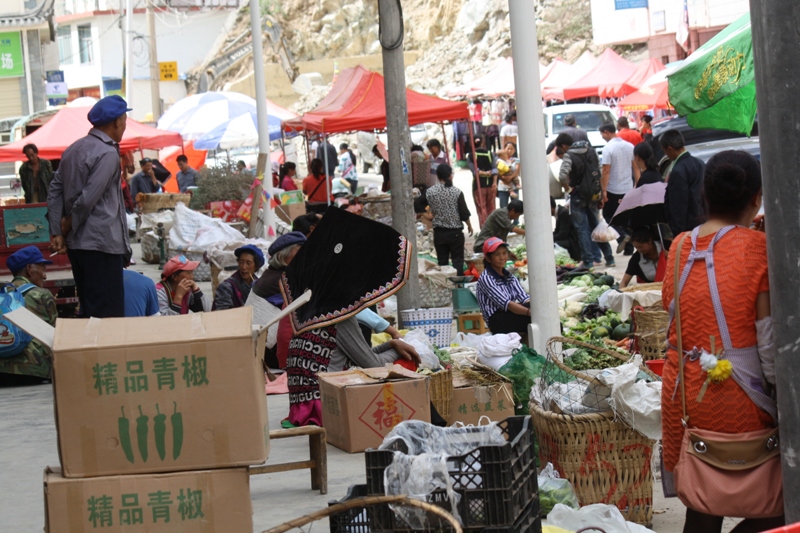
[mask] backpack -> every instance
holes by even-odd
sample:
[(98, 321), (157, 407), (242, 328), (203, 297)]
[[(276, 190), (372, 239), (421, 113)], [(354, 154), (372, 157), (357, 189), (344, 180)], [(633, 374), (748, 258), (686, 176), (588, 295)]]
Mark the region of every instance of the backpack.
[(0, 292), (0, 358), (12, 357), (20, 354), (32, 339), (30, 335), (13, 324), (8, 320), (1, 317), (7, 313), (22, 307), (26, 307), (24, 296), (27, 292), (36, 286), (29, 283), (24, 284), (18, 288), (9, 282), (4, 286)]
[[(580, 182), (576, 185), (575, 190), (580, 199), (588, 205), (596, 204), (601, 200), (602, 196), (601, 174), (599, 170), (599, 165), (596, 154), (591, 146), (584, 155), (574, 153), (570, 153), (574, 170), (582, 175)], [(575, 164), (579, 161), (579, 165)]]

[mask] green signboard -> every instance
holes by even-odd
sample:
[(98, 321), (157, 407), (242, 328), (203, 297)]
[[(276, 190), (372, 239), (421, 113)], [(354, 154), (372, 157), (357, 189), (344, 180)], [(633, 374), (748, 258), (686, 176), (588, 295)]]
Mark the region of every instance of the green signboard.
[(24, 76), (23, 54), (21, 38), (20, 32), (4, 32), (0, 34), (0, 78), (16, 77), (20, 77)]

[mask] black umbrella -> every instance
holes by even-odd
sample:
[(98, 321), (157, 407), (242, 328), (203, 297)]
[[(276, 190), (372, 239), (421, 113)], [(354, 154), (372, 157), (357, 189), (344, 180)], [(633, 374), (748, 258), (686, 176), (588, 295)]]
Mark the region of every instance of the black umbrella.
[(408, 277), (409, 264), (412, 259), (412, 246), (402, 235), (387, 225), (370, 220), (335, 207), (329, 207), (322, 219), (285, 271), (281, 281), (281, 291), (287, 304), (291, 303), (308, 289), (312, 291), (311, 300), (291, 314), (293, 329), (298, 333), (337, 323), (350, 317), (395, 293), (403, 286)]
[(654, 183), (638, 187), (626, 193), (609, 225), (633, 229), (667, 222), (664, 207), (665, 183)]

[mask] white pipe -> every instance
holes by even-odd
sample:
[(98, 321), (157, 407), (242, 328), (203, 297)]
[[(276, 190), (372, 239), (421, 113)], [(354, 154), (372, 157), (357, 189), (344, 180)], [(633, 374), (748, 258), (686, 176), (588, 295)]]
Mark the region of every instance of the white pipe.
[(558, 311), (557, 288), (549, 197), (548, 170), (545, 152), (545, 140), (536, 25), (536, 11), (532, 0), (509, 0), (509, 8), (515, 87), (526, 87), (526, 91), (517, 91), (517, 106), (519, 153), (524, 155), (527, 170), (522, 180), (526, 231), (526, 241), (531, 302), (531, 332), (528, 340), (537, 352), (544, 354), (547, 340), (560, 334)]
[(331, 180), (333, 176), (329, 177), (327, 173), (328, 167), (328, 161), (329, 161), (327, 148), (328, 138), (323, 131), (322, 136), (322, 143), (324, 162), (324, 174), (326, 182), (326, 187), (327, 196), (326, 198), (328, 206), (331, 204)]
[(28, 34), (27, 30), (21, 30), (21, 37), (23, 45), (24, 61), (24, 65), (26, 76), (27, 99), (28, 107), (28, 115), (35, 113), (34, 105), (32, 81), (32, 75), (30, 63), (30, 51), (28, 41)]
[[(249, 4), (251, 19), (251, 32), (253, 48), (252, 52), (257, 110), (257, 116), (259, 139), (259, 153), (267, 156), (267, 166), (263, 171), (262, 186), (271, 200), (274, 193), (269, 162), (270, 161), (268, 114), (264, 65), (262, 27), (259, 0), (250, 0)], [(274, 212), (270, 199), (260, 205), (264, 213), (265, 236), (270, 237), (270, 231), (274, 232)], [(254, 208), (252, 215), (254, 220), (258, 215)]]
[(128, 107), (133, 108), (133, 75), (132, 52), (132, 44), (133, 40), (132, 31), (133, 7), (133, 0), (126, 0), (125, 42), (125, 93)]

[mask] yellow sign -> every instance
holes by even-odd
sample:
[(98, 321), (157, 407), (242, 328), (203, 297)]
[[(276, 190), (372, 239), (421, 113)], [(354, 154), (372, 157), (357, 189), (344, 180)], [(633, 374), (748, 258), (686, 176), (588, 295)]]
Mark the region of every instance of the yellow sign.
[(163, 81), (178, 81), (178, 73), (177, 62), (173, 61), (174, 62), (159, 62), (160, 80)]

